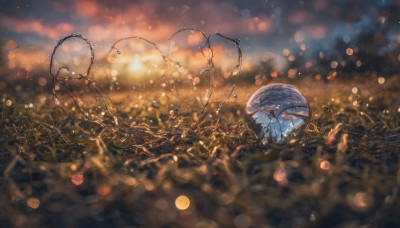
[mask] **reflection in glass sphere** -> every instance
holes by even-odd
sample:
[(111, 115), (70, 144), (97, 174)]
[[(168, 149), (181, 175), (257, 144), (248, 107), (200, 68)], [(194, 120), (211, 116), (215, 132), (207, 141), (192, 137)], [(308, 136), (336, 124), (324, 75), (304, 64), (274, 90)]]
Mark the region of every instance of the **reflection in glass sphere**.
[(267, 143), (284, 144), (288, 143), (293, 139), (298, 139), (309, 122), (310, 118), (310, 111), (308, 103), (304, 96), (296, 89), (289, 85), (277, 83), (262, 87), (252, 95), (247, 103), (246, 110), (246, 121), (249, 128), (254, 131), (255, 134), (262, 139), (262, 143), (266, 145)]

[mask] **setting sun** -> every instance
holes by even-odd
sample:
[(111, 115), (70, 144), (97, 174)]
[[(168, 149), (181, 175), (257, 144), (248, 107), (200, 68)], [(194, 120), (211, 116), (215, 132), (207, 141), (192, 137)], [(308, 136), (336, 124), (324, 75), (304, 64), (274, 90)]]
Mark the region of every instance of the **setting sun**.
[(128, 70), (133, 73), (136, 72), (136, 73), (143, 70), (144, 69), (143, 66), (141, 58), (138, 56), (134, 56), (136, 57), (133, 57), (128, 67)]

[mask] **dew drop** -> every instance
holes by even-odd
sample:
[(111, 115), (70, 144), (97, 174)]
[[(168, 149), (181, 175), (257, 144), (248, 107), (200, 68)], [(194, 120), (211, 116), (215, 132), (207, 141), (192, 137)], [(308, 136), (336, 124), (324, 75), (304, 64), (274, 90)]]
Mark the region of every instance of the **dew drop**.
[(380, 84), (384, 84), (385, 82), (385, 78), (383, 77), (379, 77), (378, 80), (379, 85)]
[(311, 222), (315, 222), (316, 218), (315, 214), (313, 213), (311, 213), (309, 217), (309, 219)]
[(176, 208), (180, 210), (185, 210), (189, 208), (190, 204), (190, 200), (187, 196), (183, 195), (180, 195), (180, 196), (176, 198), (175, 203)]
[(7, 100), (6, 102), (6, 106), (11, 106), (12, 105), (12, 101), (11, 100)]
[(40, 201), (39, 199), (34, 197), (31, 197), (27, 199), (27, 202), (26, 202), (29, 207), (33, 209), (37, 209), (40, 205)]
[(292, 86), (284, 84), (277, 83), (262, 87), (252, 95), (247, 103), (246, 110), (246, 121), (248, 126), (261, 140), (264, 145), (271, 143), (282, 144), (286, 144), (294, 139), (298, 139), (309, 122), (310, 120), (310, 111), (308, 103), (304, 96)]

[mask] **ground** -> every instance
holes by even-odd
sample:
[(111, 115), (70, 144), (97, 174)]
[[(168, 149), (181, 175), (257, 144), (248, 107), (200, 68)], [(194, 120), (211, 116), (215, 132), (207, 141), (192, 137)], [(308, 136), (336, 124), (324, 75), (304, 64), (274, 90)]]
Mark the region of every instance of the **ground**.
[(302, 137), (296, 142), (285, 146), (262, 145), (243, 120), (246, 99), (260, 87), (238, 84), (235, 90), (237, 98), (231, 98), (216, 115), (215, 111), (218, 105), (211, 104), (206, 112), (196, 108), (176, 110), (170, 108), (170, 101), (154, 95), (154, 91), (139, 95), (135, 92), (111, 93), (110, 97), (119, 110), (118, 115), (93, 109), (91, 115), (89, 109), (83, 109), (89, 116), (78, 114), (70, 118), (51, 100), (43, 101), (43, 94), (28, 94), (33, 105), (11, 94), (2, 94), (1, 112), (0, 163), (0, 221), (1, 227), (237, 227), (389, 227), (400, 227), (400, 170), (398, 153), (400, 146), (400, 91), (398, 87), (398, 77), (394, 76), (383, 81), (368, 76), (352, 79), (323, 82), (306, 79), (291, 83), (305, 95), (311, 108), (312, 118)]

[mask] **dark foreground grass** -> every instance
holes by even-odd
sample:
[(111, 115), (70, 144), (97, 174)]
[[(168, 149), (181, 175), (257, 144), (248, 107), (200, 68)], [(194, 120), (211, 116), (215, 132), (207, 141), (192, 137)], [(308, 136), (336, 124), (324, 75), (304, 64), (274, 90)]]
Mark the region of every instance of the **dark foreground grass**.
[[(35, 102), (30, 106), (24, 100), (5, 94), (1, 106), (0, 171), (0, 227), (213, 227), (360, 227), (400, 227), (400, 165), (399, 161), (400, 137), (400, 92), (398, 86), (398, 78), (394, 77), (381, 85), (374, 81), (368, 82), (304, 83), (296, 85), (305, 95), (309, 101), (312, 112), (312, 120), (303, 137), (298, 142), (285, 146), (262, 146), (243, 122), (243, 112), (246, 100), (257, 87), (237, 88), (238, 98), (225, 106), (218, 115), (194, 109), (182, 110), (171, 109), (168, 102), (157, 101), (156, 106), (150, 95), (139, 100), (135, 94), (114, 103), (120, 108), (120, 117), (116, 118), (107, 114), (95, 113), (91, 121), (80, 118), (74, 120), (68, 119), (60, 109), (48, 102), (42, 104)], [(351, 93), (352, 87), (357, 87), (357, 93)], [(39, 98), (29, 97), (33, 102), (43, 98)]]

